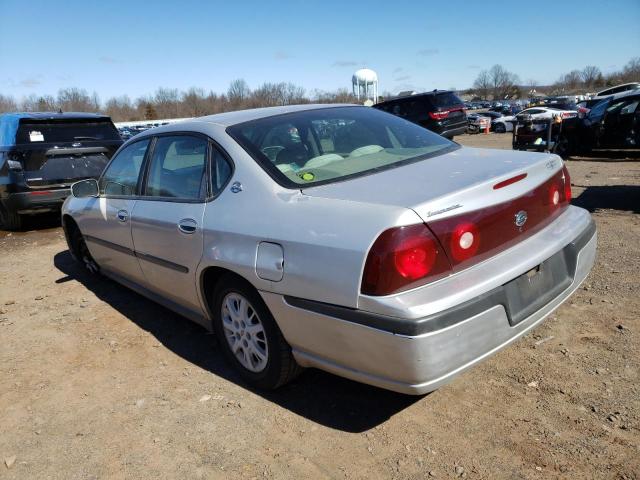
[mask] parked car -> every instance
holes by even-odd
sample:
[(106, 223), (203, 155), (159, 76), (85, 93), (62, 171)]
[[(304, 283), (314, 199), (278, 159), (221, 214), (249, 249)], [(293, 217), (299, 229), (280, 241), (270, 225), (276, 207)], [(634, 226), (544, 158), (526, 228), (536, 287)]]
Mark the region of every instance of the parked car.
[(529, 117), (534, 120), (549, 119), (553, 118), (554, 115), (558, 115), (565, 119), (577, 116), (577, 110), (565, 110), (557, 108), (545, 107), (539, 106), (541, 107), (534, 107), (523, 110), (514, 116), (503, 116), (492, 121), (492, 130), (498, 133), (513, 132), (514, 122), (519, 118)]
[(490, 130), (493, 128), (492, 121), (499, 118), (504, 117), (504, 114), (498, 112), (490, 111), (484, 112), (475, 112), (467, 115), (468, 123), (468, 129), (469, 133), (478, 133), (481, 129), (481, 118), (488, 118)]
[(514, 115), (520, 112), (522, 109), (521, 107), (515, 104), (513, 105), (503, 105), (499, 107), (493, 107), (488, 111), (499, 113), (505, 115)]
[(99, 176), (108, 161), (119, 146), (123, 143), (116, 129), (108, 116), (85, 113), (8, 113), (0, 115), (0, 223), (5, 229), (15, 230), (21, 227), (23, 215), (31, 214), (60, 209), (65, 198), (70, 194), (70, 184), (82, 179)]
[(544, 104), (542, 106), (546, 107), (551, 108), (570, 111), (577, 110), (577, 105), (576, 101), (575, 96), (559, 96), (555, 97), (549, 97), (544, 100)]
[(569, 124), (565, 134), (571, 152), (587, 153), (595, 148), (612, 149), (640, 148), (640, 90), (632, 90), (610, 96), (591, 106), (589, 110), (582, 118), (578, 118)]
[(460, 98), (451, 91), (435, 90), (434, 91), (412, 95), (411, 97), (397, 98), (382, 102), (375, 105), (373, 107), (393, 114), (424, 127), (446, 138), (451, 139), (455, 136), (465, 133), (467, 125), (466, 114), (464, 104)]
[(429, 392), (534, 328), (579, 286), (594, 265), (596, 230), (588, 211), (570, 205), (571, 191), (568, 171), (559, 157), (547, 154), (465, 148), (401, 118), (364, 106), (297, 105), (224, 113), (150, 130), (130, 139), (116, 154), (100, 178), (76, 183), (63, 208), (63, 225), (71, 254), (91, 271), (103, 273), (216, 332), (223, 353), (249, 384), (261, 388), (276, 388), (294, 377), (302, 367), (315, 367), (365, 383), (409, 394)]
[(607, 96), (635, 90), (640, 89), (640, 83), (636, 82), (629, 83), (618, 85), (614, 87), (608, 88), (596, 93), (595, 98), (602, 98)]

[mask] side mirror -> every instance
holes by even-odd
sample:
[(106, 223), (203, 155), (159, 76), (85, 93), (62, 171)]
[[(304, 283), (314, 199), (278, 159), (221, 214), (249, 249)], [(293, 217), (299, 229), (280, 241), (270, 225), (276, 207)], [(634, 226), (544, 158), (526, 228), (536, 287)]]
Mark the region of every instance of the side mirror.
[(97, 180), (93, 179), (86, 179), (72, 184), (71, 188), (71, 192), (73, 196), (77, 198), (98, 197), (99, 193), (98, 184)]

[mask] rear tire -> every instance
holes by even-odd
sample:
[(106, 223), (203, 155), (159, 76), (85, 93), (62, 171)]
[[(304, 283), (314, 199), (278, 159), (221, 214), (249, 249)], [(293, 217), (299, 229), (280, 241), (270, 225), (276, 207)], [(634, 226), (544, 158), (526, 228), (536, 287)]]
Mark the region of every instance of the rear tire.
[(20, 230), (22, 227), (22, 219), (21, 215), (16, 212), (12, 212), (8, 210), (4, 206), (0, 204), (0, 224), (4, 229), (12, 231)]
[(292, 380), (302, 372), (302, 368), (296, 363), (289, 346), (271, 314), (258, 293), (250, 284), (232, 274), (228, 274), (221, 277), (216, 286), (212, 297), (213, 325), (220, 347), (226, 358), (235, 368), (243, 379), (252, 387), (270, 390), (278, 388)]

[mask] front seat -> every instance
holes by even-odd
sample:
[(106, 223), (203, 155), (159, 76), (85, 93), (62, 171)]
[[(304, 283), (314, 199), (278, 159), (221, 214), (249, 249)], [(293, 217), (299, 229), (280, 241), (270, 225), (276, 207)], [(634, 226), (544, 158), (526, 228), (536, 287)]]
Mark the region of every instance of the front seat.
[(289, 164), (296, 163), (299, 167), (303, 167), (308, 160), (309, 160), (309, 156), (307, 151), (303, 144), (299, 143), (297, 144), (292, 144), (286, 147), (277, 154), (275, 163), (276, 165), (283, 164)]

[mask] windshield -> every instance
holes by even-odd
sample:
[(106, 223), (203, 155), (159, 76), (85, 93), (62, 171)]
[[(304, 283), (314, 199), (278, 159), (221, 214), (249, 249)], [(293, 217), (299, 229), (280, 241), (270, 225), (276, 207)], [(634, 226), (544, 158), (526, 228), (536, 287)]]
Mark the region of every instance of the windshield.
[(323, 109), (310, 110), (265, 118), (229, 127), (227, 131), (278, 183), (291, 188), (328, 183), (373, 171), (388, 168), (423, 159), (455, 149), (457, 145), (419, 126), (393, 115), (369, 107), (334, 107)]

